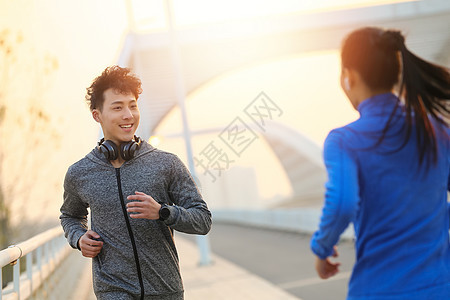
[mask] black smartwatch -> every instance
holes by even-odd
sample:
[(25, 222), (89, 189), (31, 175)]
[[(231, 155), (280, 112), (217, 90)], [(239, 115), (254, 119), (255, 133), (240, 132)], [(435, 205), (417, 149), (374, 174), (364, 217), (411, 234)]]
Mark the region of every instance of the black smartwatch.
[(161, 204), (161, 207), (159, 211), (159, 220), (164, 221), (168, 219), (170, 215), (170, 210), (167, 204)]

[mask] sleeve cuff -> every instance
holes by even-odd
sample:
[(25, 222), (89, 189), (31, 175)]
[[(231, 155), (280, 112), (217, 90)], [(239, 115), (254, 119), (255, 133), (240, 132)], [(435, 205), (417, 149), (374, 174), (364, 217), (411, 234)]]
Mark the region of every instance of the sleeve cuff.
[(77, 249), (81, 251), (81, 250), (78, 246), (78, 242), (80, 238), (84, 235), (85, 231), (78, 231), (73, 235), (72, 240), (70, 244), (72, 248)]
[(164, 222), (167, 226), (171, 226), (171, 225), (175, 224), (178, 217), (178, 208), (174, 205), (170, 206), (168, 206), (168, 207), (170, 211), (170, 215), (168, 219), (166, 220), (164, 220)]
[(321, 259), (325, 259), (333, 254), (333, 248), (330, 249), (332, 250), (326, 251), (328, 250), (318, 244), (314, 239), (314, 236), (312, 240), (311, 239), (310, 247), (312, 252)]

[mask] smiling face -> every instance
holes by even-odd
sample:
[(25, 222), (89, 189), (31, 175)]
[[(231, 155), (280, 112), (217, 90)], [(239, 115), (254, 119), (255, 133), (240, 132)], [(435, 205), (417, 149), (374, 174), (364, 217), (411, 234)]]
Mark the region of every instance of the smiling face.
[(94, 109), (92, 112), (94, 119), (101, 124), (105, 140), (112, 140), (117, 146), (124, 142), (128, 142), (132, 140), (139, 124), (140, 118), (140, 113), (137, 104), (136, 98), (132, 93), (124, 94), (118, 92), (111, 88), (103, 92), (104, 101), (101, 109)]

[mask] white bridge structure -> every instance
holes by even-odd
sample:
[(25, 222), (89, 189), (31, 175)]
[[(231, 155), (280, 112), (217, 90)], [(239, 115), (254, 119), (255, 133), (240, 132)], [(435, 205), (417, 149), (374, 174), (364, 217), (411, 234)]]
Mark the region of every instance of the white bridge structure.
[[(364, 7), (304, 14), (293, 14), (222, 23), (177, 30), (180, 63), (186, 96), (213, 79), (230, 70), (266, 59), (295, 53), (339, 48), (343, 36), (357, 27), (370, 26), (394, 27), (408, 32), (408, 47), (421, 56), (448, 66), (450, 62), (450, 0), (424, 0), (390, 3)], [(89, 260), (83, 259), (77, 251), (70, 248), (64, 238), (60, 228), (56, 227), (29, 240), (0, 251), (0, 261), (2, 270), (13, 264), (12, 281), (1, 288), (0, 299), (85, 299), (89, 298), (90, 279), (78, 274), (89, 274)], [(152, 135), (159, 124), (177, 104), (177, 76), (170, 52), (170, 35), (164, 32), (145, 34), (130, 32), (125, 40), (118, 65), (131, 67), (142, 79), (144, 92), (141, 97), (140, 106), (142, 116), (139, 135), (147, 140)], [(320, 161), (320, 148), (312, 144), (299, 133), (287, 128), (281, 124), (277, 124), (263, 135), (286, 171), (297, 198), (322, 197), (325, 174)], [(279, 210), (274, 215), (263, 211), (250, 213), (233, 211), (218, 213), (216, 221), (220, 219), (291, 230), (312, 232), (318, 212), (309, 213), (315, 217), (310, 219), (304, 213), (293, 214), (291, 210)]]

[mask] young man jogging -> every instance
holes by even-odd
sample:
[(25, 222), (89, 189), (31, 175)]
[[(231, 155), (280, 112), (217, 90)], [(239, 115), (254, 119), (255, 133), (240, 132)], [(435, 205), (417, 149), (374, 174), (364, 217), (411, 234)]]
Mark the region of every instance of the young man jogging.
[[(86, 98), (91, 110), (93, 118), (101, 125), (104, 135), (98, 146), (68, 169), (64, 183), (64, 202), (61, 208), (60, 220), (70, 245), (80, 250), (83, 256), (93, 258), (93, 271), (94, 291), (98, 299), (146, 299), (173, 300), (183, 299), (183, 287), (178, 264), (178, 256), (173, 238), (173, 230), (194, 234), (208, 234), (211, 224), (211, 214), (187, 169), (177, 156), (154, 148), (146, 142), (135, 136), (140, 117), (137, 101), (139, 95), (142, 91), (140, 80), (130, 73), (130, 69), (113, 66), (108, 68), (89, 86)], [(91, 213), (91, 231), (87, 227), (88, 206)]]

